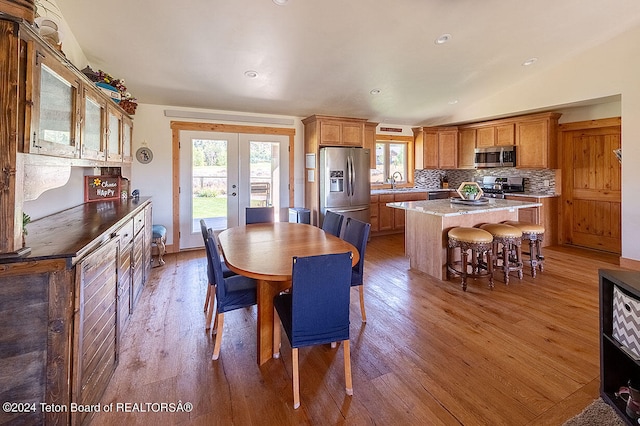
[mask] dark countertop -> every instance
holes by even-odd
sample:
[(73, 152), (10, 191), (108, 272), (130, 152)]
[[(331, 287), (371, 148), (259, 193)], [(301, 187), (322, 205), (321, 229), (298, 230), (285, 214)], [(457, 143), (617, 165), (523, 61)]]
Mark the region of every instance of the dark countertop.
[(151, 197), (142, 197), (138, 199), (103, 201), (87, 203), (35, 220), (27, 225), (26, 246), (31, 248), (31, 252), (24, 256), (15, 258), (0, 258), (0, 263), (12, 263), (63, 258), (68, 258), (72, 264), (83, 255), (111, 238), (111, 234), (151, 202)]

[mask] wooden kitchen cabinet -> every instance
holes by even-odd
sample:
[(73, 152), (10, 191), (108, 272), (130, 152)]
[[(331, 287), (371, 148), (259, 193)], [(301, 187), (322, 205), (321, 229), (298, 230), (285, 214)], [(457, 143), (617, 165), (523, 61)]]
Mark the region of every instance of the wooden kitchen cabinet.
[(502, 120), (496, 122), (492, 121), (491, 124), (484, 123), (484, 125), (476, 128), (477, 134), (476, 148), (480, 148), (496, 146), (507, 146), (515, 144), (515, 124), (513, 121), (509, 122), (509, 121)]
[(123, 162), (127, 163), (131, 163), (133, 160), (132, 136), (133, 132), (133, 120), (127, 116), (122, 116), (122, 158)]
[[(386, 206), (387, 203), (409, 201), (426, 200), (428, 196), (426, 192), (417, 192), (412, 191), (406, 192), (385, 193), (371, 196), (371, 212), (372, 222), (371, 233), (374, 235), (381, 235), (395, 233), (400, 233), (404, 231), (405, 223), (405, 211)], [(374, 209), (376, 213), (374, 226)], [(374, 201), (376, 205), (374, 208)]]
[(336, 117), (313, 115), (302, 120), (305, 126), (309, 126), (314, 125), (314, 131), (317, 132), (317, 137), (319, 146), (356, 146), (363, 147), (364, 143), (364, 132), (366, 119), (362, 119), (342, 117)]
[(368, 148), (371, 154), (370, 157), (370, 169), (376, 169), (376, 131), (378, 123), (372, 122), (366, 122), (364, 132), (364, 148)]
[(371, 195), (370, 200), (370, 226), (371, 224), (370, 232), (373, 233), (378, 232), (379, 228), (379, 224), (378, 220), (379, 214), (379, 195)]
[(379, 224), (378, 229), (379, 232), (386, 231), (392, 231), (394, 228), (394, 209), (385, 205), (388, 203), (394, 201), (394, 194), (379, 194), (378, 220)]
[(476, 129), (462, 129), (459, 131), (458, 150), (458, 168), (463, 169), (473, 169), (475, 161), (476, 135)]
[(477, 148), (491, 147), (496, 145), (496, 141), (495, 126), (487, 126), (483, 127), (477, 128), (476, 133), (476, 144)]
[[(144, 223), (139, 232), (143, 237), (142, 259), (150, 259), (151, 236), (146, 223), (150, 222), (151, 200), (147, 199), (87, 203), (31, 222), (26, 242), (32, 251), (23, 257), (0, 258), (0, 323), (6, 332), (0, 339), (4, 350), (0, 352), (0, 374), (4, 391), (16, 401), (69, 407), (71, 403), (97, 405), (118, 361), (119, 338), (127, 321), (126, 297), (121, 293), (126, 284), (127, 246), (130, 242), (136, 216), (142, 212)], [(38, 410), (34, 413), (0, 414), (0, 423), (31, 424), (79, 424), (90, 420), (82, 413), (59, 412), (47, 413)], [(142, 279), (148, 278), (149, 266), (142, 264)], [(14, 374), (21, 370), (26, 374)]]
[(414, 134), (415, 164), (415, 169), (454, 169), (458, 167), (458, 127), (421, 127), (412, 129)]
[(517, 158), (516, 163), (516, 168), (557, 168), (557, 150), (556, 146), (558, 118), (561, 114), (553, 113), (544, 113), (520, 118), (516, 123), (516, 141), (517, 149), (516, 154)]
[(511, 146), (515, 145), (515, 122), (498, 125), (496, 125), (496, 146)]

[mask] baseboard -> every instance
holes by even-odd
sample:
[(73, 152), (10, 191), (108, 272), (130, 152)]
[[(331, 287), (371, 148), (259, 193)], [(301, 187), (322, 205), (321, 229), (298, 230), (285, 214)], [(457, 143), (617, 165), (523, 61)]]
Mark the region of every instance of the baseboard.
[(620, 257), (619, 263), (621, 268), (629, 269), (637, 271), (640, 271), (640, 261), (634, 259), (630, 259), (622, 257)]

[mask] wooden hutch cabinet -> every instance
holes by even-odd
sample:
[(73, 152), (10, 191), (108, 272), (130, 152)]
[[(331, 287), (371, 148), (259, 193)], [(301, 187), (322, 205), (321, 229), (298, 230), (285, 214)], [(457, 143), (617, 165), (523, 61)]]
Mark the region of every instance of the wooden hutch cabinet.
[[(89, 420), (84, 413), (69, 413), (70, 403), (97, 404), (117, 363), (119, 338), (150, 271), (151, 221), (151, 199), (115, 200), (86, 203), (34, 221), (28, 225), (29, 232), (23, 244), (22, 219), (24, 202), (35, 199), (45, 190), (64, 185), (73, 167), (101, 167), (118, 168), (130, 175), (132, 121), (125, 111), (95, 88), (94, 84), (60, 53), (41, 38), (31, 24), (35, 8), (32, 1), (0, 2), (0, 170), (0, 313), (0, 381), (3, 385), (0, 394), (3, 400), (37, 404), (38, 410), (27, 413), (0, 412), (0, 424), (80, 424)], [(67, 406), (67, 411), (46, 413), (39, 409), (39, 403)]]

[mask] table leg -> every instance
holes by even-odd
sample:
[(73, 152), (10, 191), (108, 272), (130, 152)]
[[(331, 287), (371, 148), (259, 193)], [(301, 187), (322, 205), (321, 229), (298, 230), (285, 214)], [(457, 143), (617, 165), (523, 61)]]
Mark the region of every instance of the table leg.
[(280, 292), (291, 287), (291, 281), (274, 281), (258, 280), (258, 303), (257, 326), (257, 361), (260, 366), (273, 357), (273, 329), (274, 325), (273, 304), (273, 298)]

